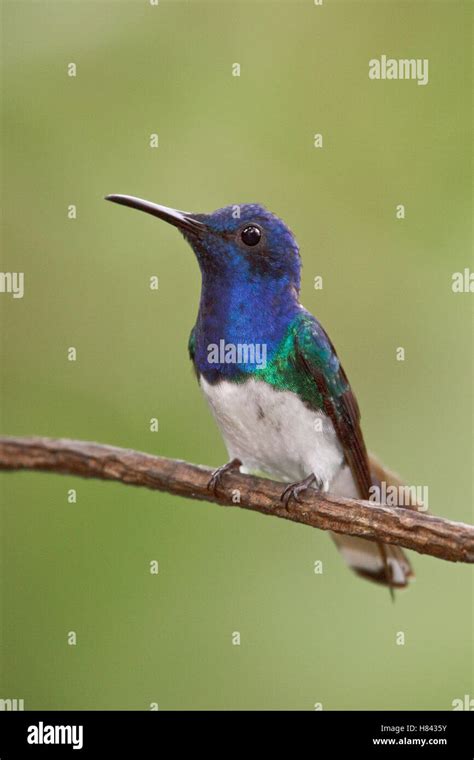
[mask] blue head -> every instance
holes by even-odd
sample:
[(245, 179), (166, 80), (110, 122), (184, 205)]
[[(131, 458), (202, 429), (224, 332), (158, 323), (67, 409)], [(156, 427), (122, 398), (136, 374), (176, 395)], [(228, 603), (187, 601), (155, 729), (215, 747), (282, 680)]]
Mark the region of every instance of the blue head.
[(289, 323), (300, 308), (298, 301), (301, 263), (297, 244), (290, 230), (283, 221), (260, 205), (250, 204), (229, 206), (208, 214), (182, 212), (129, 196), (111, 195), (109, 200), (144, 211), (172, 224), (180, 230), (193, 249), (202, 273), (202, 288), (199, 314), (196, 326), (197, 338), (201, 340), (204, 349), (207, 343), (224, 339), (240, 343), (265, 341), (270, 350), (277, 345)]
[(225, 207), (210, 214), (195, 214), (194, 218), (203, 224), (203, 232), (197, 234), (193, 231), (183, 231), (185, 236), (193, 248), (199, 263), (204, 280), (218, 276), (230, 280), (235, 288), (245, 283), (254, 284), (260, 283), (266, 287), (277, 290), (288, 288), (298, 292), (300, 285), (300, 258), (297, 244), (291, 232), (284, 222), (259, 204), (245, 204)]

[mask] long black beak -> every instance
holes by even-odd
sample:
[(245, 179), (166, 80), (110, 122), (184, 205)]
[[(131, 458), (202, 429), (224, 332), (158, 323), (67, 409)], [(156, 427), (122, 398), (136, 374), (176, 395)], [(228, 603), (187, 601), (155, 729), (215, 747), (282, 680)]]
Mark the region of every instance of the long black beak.
[(133, 196), (117, 194), (107, 195), (105, 199), (132, 208), (145, 212), (165, 221), (185, 231), (199, 234), (205, 231), (205, 225), (193, 217), (189, 212), (185, 212), (159, 205)]

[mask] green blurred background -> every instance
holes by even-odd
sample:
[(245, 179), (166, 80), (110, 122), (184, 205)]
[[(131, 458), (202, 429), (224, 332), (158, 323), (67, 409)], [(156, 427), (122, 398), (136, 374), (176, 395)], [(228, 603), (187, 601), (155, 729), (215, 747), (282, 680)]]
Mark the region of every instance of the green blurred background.
[[(3, 1), (3, 271), (25, 271), (25, 298), (1, 294), (2, 432), (15, 435), (41, 434), (106, 442), (216, 466), (226, 460), (226, 451), (194, 378), (187, 354), (187, 339), (197, 311), (200, 281), (193, 255), (175, 229), (143, 215), (103, 202), (106, 192), (131, 193), (177, 208), (206, 212), (230, 203), (261, 202), (285, 219), (298, 237), (304, 262), (302, 302), (321, 319), (335, 343), (359, 399), (367, 445), (411, 484), (429, 485), (431, 511), (457, 520), (472, 521), (472, 295), (451, 292), (451, 274), (471, 265), (470, 154), (470, 4), (458, 2), (279, 2), (107, 2), (25, 1)], [(451, 709), (452, 700), (472, 693), (473, 569), (413, 554), (417, 582), (392, 605), (386, 591), (357, 579), (346, 568), (326, 534), (291, 523), (119, 485), (44, 474), (2, 474), (2, 669), (0, 697), (24, 698), (26, 709), (148, 708), (153, 701), (162, 709), (315, 709)], [(369, 81), (367, 60), (381, 56), (429, 58), (430, 83)], [(323, 133), (323, 149), (313, 148), (313, 134)], [(67, 362), (67, 347), (77, 347), (77, 362)], [(406, 205), (406, 219), (395, 219), (395, 206)], [(149, 148), (150, 133), (159, 133), (159, 149)], [(149, 432), (150, 417), (159, 418), (159, 433)], [(396, 362), (396, 347), (405, 347), (406, 362)], [(77, 220), (67, 219), (68, 205), (77, 205)], [(312, 287), (316, 274), (324, 277), (323, 291)], [(148, 288), (151, 275), (159, 276), (159, 291)], [(313, 574), (314, 561), (323, 560), (323, 575)], [(77, 488), (77, 504), (67, 503), (70, 488)], [(241, 647), (231, 645), (234, 630), (241, 632)], [(159, 561), (159, 575), (149, 574), (151, 560)], [(77, 633), (77, 646), (68, 646), (68, 631)], [(241, 78), (231, 76), (234, 62), (241, 63)], [(77, 77), (66, 76), (70, 62), (77, 64)], [(405, 632), (405, 646), (395, 644), (399, 631)]]

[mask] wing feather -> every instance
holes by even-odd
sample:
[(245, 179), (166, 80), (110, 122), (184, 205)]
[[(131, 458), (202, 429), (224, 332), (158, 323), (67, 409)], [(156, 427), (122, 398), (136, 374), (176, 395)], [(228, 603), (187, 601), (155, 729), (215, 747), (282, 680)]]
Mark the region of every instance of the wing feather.
[[(332, 343), (322, 327), (314, 321), (304, 320), (302, 329), (295, 336), (295, 350), (296, 362), (300, 370), (304, 372), (314, 381), (322, 407), (332, 422), (344, 451), (345, 457), (359, 489), (360, 498), (368, 499), (370, 494), (369, 490), (372, 483), (367, 452), (360, 424), (360, 413), (357, 401)], [(331, 361), (325, 361), (329, 354)]]

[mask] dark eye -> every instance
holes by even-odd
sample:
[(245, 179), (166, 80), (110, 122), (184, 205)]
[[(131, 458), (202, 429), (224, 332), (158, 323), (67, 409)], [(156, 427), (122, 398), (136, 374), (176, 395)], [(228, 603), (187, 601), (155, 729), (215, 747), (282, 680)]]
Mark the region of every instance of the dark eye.
[(250, 246), (254, 246), (258, 244), (261, 238), (261, 232), (260, 228), (255, 225), (249, 225), (242, 230), (241, 234), (241, 238), (245, 245)]

